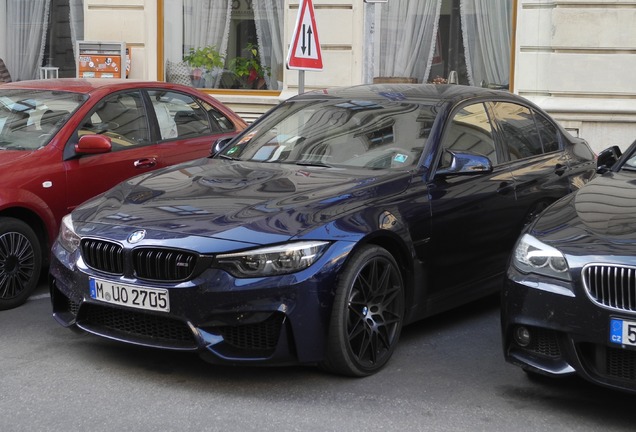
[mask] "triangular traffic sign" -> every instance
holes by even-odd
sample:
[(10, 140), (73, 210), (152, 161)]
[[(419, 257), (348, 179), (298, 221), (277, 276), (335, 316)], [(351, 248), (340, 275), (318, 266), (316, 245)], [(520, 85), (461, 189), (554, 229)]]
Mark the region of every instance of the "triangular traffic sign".
[(312, 70), (323, 70), (322, 58), (312, 0), (301, 0), (293, 35), (287, 58), (287, 69)]

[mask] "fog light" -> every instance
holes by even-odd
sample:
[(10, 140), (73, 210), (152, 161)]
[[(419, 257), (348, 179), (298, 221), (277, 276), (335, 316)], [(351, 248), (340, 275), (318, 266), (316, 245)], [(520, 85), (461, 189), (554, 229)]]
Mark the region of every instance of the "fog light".
[(514, 338), (517, 344), (522, 347), (526, 347), (530, 344), (531, 340), (531, 337), (529, 329), (523, 326), (520, 326), (515, 329), (514, 334)]

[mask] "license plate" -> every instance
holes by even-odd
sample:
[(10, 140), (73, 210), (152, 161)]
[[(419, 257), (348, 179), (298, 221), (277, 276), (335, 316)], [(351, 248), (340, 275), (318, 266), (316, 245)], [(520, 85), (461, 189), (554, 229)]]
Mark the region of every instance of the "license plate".
[(168, 312), (170, 311), (169, 293), (167, 289), (151, 288), (121, 284), (117, 284), (107, 281), (94, 279), (92, 277), (89, 282), (90, 294), (91, 298), (99, 301), (141, 309)]
[(616, 344), (634, 346), (636, 346), (636, 321), (628, 321), (611, 317), (610, 324), (610, 342)]

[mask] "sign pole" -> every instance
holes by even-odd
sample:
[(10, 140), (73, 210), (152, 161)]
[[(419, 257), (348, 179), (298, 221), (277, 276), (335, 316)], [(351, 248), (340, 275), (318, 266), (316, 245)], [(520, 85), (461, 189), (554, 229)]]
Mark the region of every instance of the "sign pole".
[(300, 94), (304, 93), (304, 87), (305, 75), (305, 71), (303, 70), (299, 70), (298, 84), (299, 84), (298, 90), (298, 94)]

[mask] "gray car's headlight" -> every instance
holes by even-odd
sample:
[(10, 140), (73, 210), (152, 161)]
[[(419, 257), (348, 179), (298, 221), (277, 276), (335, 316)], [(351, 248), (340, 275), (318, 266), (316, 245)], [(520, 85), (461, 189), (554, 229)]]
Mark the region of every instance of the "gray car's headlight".
[(72, 218), (70, 214), (64, 216), (61, 222), (60, 230), (57, 241), (66, 250), (71, 253), (75, 252), (78, 248), (80, 243), (80, 237), (76, 233), (74, 229)]
[(545, 244), (529, 234), (525, 234), (518, 242), (513, 255), (513, 265), (524, 273), (535, 273), (547, 276), (566, 280), (570, 280), (569, 269), (567, 262), (563, 254), (555, 248)]
[(221, 268), (236, 277), (258, 277), (280, 275), (297, 272), (310, 266), (317, 261), (329, 246), (329, 242), (321, 241), (304, 241), (266, 247), (235, 253), (217, 255), (214, 267)]

